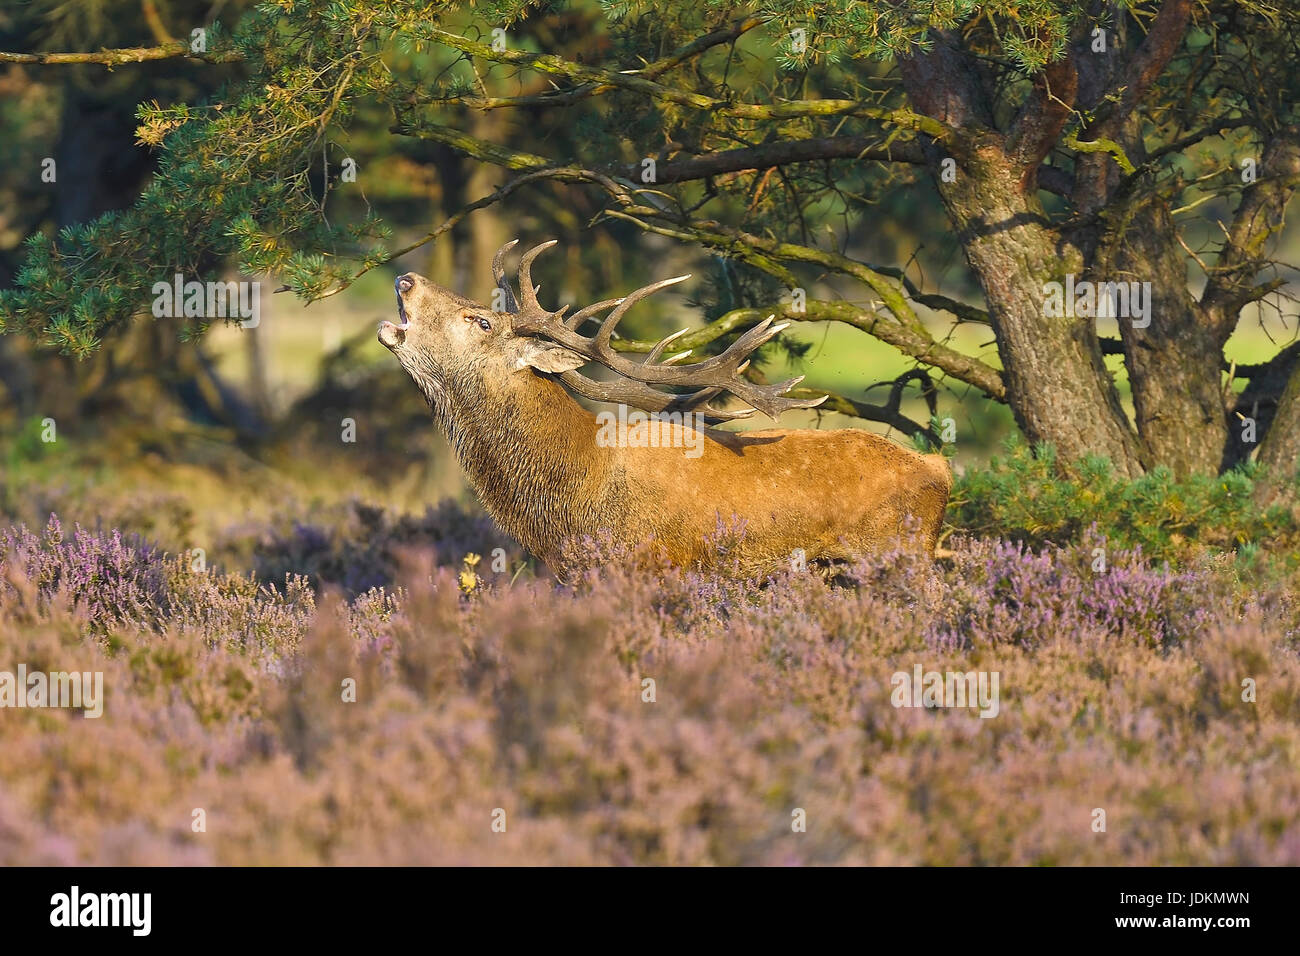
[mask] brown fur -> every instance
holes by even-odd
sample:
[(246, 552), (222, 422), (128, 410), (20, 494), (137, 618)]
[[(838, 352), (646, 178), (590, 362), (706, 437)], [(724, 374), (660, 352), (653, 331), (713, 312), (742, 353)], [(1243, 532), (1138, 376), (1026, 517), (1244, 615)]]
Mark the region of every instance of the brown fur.
[[(634, 545), (654, 538), (666, 558), (683, 566), (706, 565), (712, 558), (705, 539), (738, 518), (745, 532), (736, 556), (746, 575), (788, 567), (793, 553), (802, 548), (808, 562), (843, 559), (898, 542), (909, 516), (917, 520), (929, 550), (935, 546), (951, 485), (950, 470), (941, 455), (921, 455), (864, 430), (770, 430), (735, 433), (705, 429), (702, 455), (689, 458), (686, 447), (600, 447), (597, 419), (536, 366), (553, 367), (555, 355), (540, 359), (535, 341), (510, 332), (508, 319), (412, 275), (417, 284), (405, 296), (410, 328), (381, 325), (380, 337), (422, 388), (482, 503), (498, 524), (564, 579), (575, 569), (566, 564), (564, 544), (575, 537), (606, 531), (619, 543)], [(491, 321), (491, 332), (477, 326), (479, 316)], [(683, 426), (671, 425), (681, 444)]]

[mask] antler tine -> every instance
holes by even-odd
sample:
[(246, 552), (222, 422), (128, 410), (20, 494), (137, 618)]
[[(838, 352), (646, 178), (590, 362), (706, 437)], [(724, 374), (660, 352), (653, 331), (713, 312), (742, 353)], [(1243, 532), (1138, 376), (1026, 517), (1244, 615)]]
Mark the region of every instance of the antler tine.
[(531, 278), (531, 267), (533, 262), (538, 255), (557, 244), (558, 240), (551, 240), (542, 243), (526, 251), (520, 261), (518, 269), (517, 278), (522, 299), (522, 305), (521, 312), (547, 312), (540, 305), (537, 298), (537, 289), (534, 285)]
[(629, 293), (603, 322), (595, 340), (596, 347), (603, 350), (608, 349), (611, 336), (615, 327), (632, 307), (643, 299), (660, 290), (691, 278), (690, 273), (652, 283)]
[(727, 388), (736, 396), (774, 419), (785, 411), (800, 408), (811, 408), (819, 406), (828, 399), (828, 395), (810, 399), (795, 399), (784, 397), (785, 393), (801, 382), (805, 376), (796, 377), (770, 386), (760, 386), (746, 380), (740, 380), (737, 388)]
[(616, 299), (606, 300), (584, 307), (566, 320), (565, 325), (572, 330), (580, 327), (582, 322), (603, 311), (623, 303), (623, 298)]
[[(645, 360), (645, 364), (654, 364), (669, 344), (687, 333), (690, 329), (684, 328), (663, 338), (656, 344), (647, 356)], [(674, 361), (690, 353), (691, 349), (670, 358), (663, 364), (670, 364)]]
[(680, 394), (664, 392), (643, 383), (625, 379), (613, 381), (597, 381), (574, 371), (568, 371), (559, 375), (559, 379), (579, 394), (592, 400), (625, 405), (653, 412), (695, 412), (709, 418), (723, 421), (750, 418), (755, 412), (754, 408), (730, 410), (716, 408), (707, 403), (725, 390), (720, 386), (708, 387), (695, 392)]
[(774, 316), (770, 316), (741, 335), (726, 352), (735, 350), (737, 357), (746, 356), (768, 342), (789, 326), (788, 322), (773, 326)]
[(502, 292), (505, 311), (509, 313), (517, 313), (519, 309), (519, 302), (505, 275), (504, 262), (505, 254), (518, 244), (518, 239), (512, 239), (501, 247), (494, 256), (492, 263), (492, 271), (495, 284)]

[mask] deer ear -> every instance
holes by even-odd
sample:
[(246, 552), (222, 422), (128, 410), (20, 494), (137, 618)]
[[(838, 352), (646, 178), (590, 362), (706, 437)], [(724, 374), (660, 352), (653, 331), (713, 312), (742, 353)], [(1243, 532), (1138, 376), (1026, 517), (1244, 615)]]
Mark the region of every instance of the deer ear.
[(556, 374), (580, 368), (588, 361), (575, 352), (553, 343), (527, 338), (521, 340), (520, 353), (516, 361), (516, 369), (530, 367), (541, 372)]

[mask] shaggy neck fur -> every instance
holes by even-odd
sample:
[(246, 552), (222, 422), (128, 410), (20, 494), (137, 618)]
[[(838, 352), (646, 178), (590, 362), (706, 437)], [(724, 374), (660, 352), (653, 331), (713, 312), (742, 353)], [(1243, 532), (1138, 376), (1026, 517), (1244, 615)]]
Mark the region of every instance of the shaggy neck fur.
[(595, 445), (596, 419), (570, 398), (559, 384), (530, 371), (508, 373), (504, 387), (486, 388), (481, 368), (446, 374), (445, 381), (430, 370), (423, 375), (412, 373), (420, 384), (463, 469), (487, 511), (501, 528), (548, 562), (557, 557), (555, 545), (599, 525), (606, 505), (607, 483), (613, 467), (613, 450)]

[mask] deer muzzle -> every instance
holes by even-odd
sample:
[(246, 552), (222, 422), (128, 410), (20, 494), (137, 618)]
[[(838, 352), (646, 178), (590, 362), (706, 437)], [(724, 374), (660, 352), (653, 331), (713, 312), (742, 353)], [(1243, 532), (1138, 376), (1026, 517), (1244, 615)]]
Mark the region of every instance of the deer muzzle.
[(394, 323), (389, 320), (384, 320), (379, 324), (377, 337), (384, 346), (390, 349), (394, 349), (404, 343), (407, 331), (410, 327), (409, 316), (405, 308), (404, 295), (412, 290), (415, 284), (414, 279), (411, 275), (405, 274), (395, 279), (395, 287), (400, 323)]

